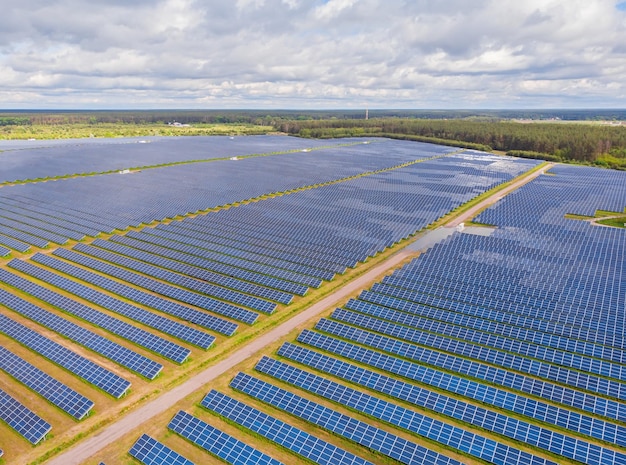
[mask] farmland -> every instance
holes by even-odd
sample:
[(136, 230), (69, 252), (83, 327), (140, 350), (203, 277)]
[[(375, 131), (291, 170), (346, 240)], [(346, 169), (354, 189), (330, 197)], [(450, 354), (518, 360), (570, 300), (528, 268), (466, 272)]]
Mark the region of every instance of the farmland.
[[(506, 157), (459, 147), (373, 137), (320, 140), (278, 136), (142, 137), (0, 142), (0, 283), (0, 346), (14, 355), (0, 370), (0, 385), (5, 395), (0, 435), (4, 463), (70, 463), (82, 453), (81, 463), (147, 464), (150, 447), (198, 463), (242, 463), (254, 456), (261, 463), (626, 463), (624, 384), (625, 230), (573, 219), (594, 216), (597, 210), (623, 215), (626, 207), (626, 172), (558, 164), (479, 213), (474, 222), (492, 226), (488, 235), (458, 228), (427, 251), (403, 249), (479, 199), (546, 165), (540, 160)], [(121, 437), (108, 436), (122, 423), (243, 350), (360, 278), (360, 287), (291, 329), (272, 338), (260, 349), (151, 414)], [(8, 405), (22, 405), (39, 428), (32, 431), (11, 422)], [(51, 395), (44, 374), (56, 380), (58, 395)], [(390, 269), (384, 266), (405, 250)]]

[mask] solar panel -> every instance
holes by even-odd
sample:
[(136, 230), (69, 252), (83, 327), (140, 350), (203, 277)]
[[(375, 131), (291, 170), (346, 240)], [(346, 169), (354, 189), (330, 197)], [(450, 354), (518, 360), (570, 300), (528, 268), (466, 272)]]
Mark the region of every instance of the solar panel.
[(125, 237), (143, 241), (210, 260), (230, 265), (282, 279), (296, 283), (302, 284), (304, 286), (318, 288), (322, 283), (321, 279), (294, 272), (280, 268), (257, 263), (248, 259), (242, 259), (221, 253), (214, 252), (207, 249), (195, 246), (187, 245), (183, 243), (152, 235), (143, 232), (129, 231)]
[[(575, 412), (491, 386), (484, 383), (479, 383), (463, 377), (437, 370), (421, 364), (420, 369), (416, 371), (414, 379), (419, 381), (451, 392), (543, 421), (610, 442), (626, 445), (626, 428)], [(321, 319), (314, 327), (319, 330), (364, 345), (398, 355), (411, 360), (426, 360), (426, 357), (420, 357), (421, 348), (403, 342), (326, 319)], [(285, 344), (278, 352), (283, 356), (293, 356), (297, 353), (302, 353), (298, 361), (306, 360), (308, 366), (316, 359), (327, 360), (324, 356), (298, 346)], [(333, 373), (339, 376), (352, 378), (353, 370), (337, 368)], [(581, 406), (580, 392), (578, 396), (568, 394), (569, 406)], [(502, 386), (520, 387), (512, 383), (498, 383)], [(329, 366), (341, 366), (344, 362), (334, 361)], [(593, 407), (593, 398), (588, 398), (587, 405)], [(323, 364), (316, 364), (317, 368), (326, 371)], [(445, 365), (451, 370), (458, 365)]]
[[(354, 441), (361, 445), (380, 452), (403, 463), (452, 463), (456, 461), (403, 438), (307, 399), (241, 372), (230, 382), (232, 387), (269, 404)], [(342, 404), (356, 407), (370, 415), (396, 423), (416, 433), (444, 444), (458, 447), (458, 443), (465, 443), (469, 445), (464, 452), (493, 463), (499, 455), (506, 457), (505, 463), (555, 463), (534, 455), (434, 419), (369, 396), (361, 395), (361, 403), (345, 396), (338, 399)]]
[(367, 461), (314, 436), (217, 391), (211, 390), (202, 401), (201, 405), (209, 410), (219, 414), (252, 431), (283, 446), (292, 451), (316, 463), (323, 465), (339, 464), (344, 465), (374, 465)]
[(30, 410), (0, 388), (0, 418), (17, 432), (33, 444), (38, 444), (51, 431), (51, 425)]
[(191, 461), (156, 440), (145, 434), (143, 434), (133, 445), (129, 451), (130, 455), (141, 462), (146, 465), (194, 465)]
[(161, 371), (164, 366), (100, 335), (84, 328), (66, 319), (38, 307), (31, 303), (0, 289), (0, 302), (8, 308), (58, 333), (63, 336), (80, 344), (132, 370), (149, 379), (154, 379)]
[[(190, 354), (190, 350), (172, 342), (88, 306), (45, 288), (4, 270), (0, 270), (0, 280), (10, 284), (42, 300), (84, 320), (106, 329), (111, 332), (147, 348), (168, 358), (178, 363), (183, 363)], [(67, 290), (73, 290), (77, 291), (86, 287), (23, 261), (15, 259), (10, 262), (9, 266), (34, 274), (48, 283), (62, 287), (67, 284)], [(87, 287), (86, 291), (94, 295), (98, 292)], [(108, 298), (114, 302), (124, 303), (112, 298)], [(109, 296), (103, 296), (104, 300)], [(113, 310), (117, 307), (112, 305)]]
[[(469, 425), (478, 427), (586, 463), (599, 465), (606, 462), (626, 460), (626, 456), (577, 438), (558, 433), (516, 418), (459, 400), (368, 370), (310, 351), (298, 350), (293, 346), (288, 346), (279, 352), (282, 356), (290, 353), (300, 361), (338, 376), (387, 395), (462, 421)], [(405, 410), (400, 406), (366, 394), (359, 390), (349, 388), (265, 357), (256, 368), (335, 401), (435, 440), (440, 438), (428, 436), (434, 427), (414, 412)], [(446, 429), (437, 427), (438, 432)], [(467, 443), (473, 442), (466, 438)], [(485, 458), (490, 461), (494, 458)]]
[[(202, 280), (196, 279), (136, 260), (116, 254), (84, 244), (77, 244), (73, 250), (116, 264), (172, 284), (224, 300), (269, 314), (276, 310), (277, 304), (247, 294), (211, 284)], [(57, 249), (53, 254), (60, 256), (69, 260), (76, 259), (75, 255), (70, 255), (66, 249)]]
[(137, 249), (157, 254), (171, 259), (210, 270), (218, 273), (227, 275), (279, 290), (297, 295), (304, 296), (308, 290), (307, 286), (272, 277), (267, 275), (206, 259), (182, 252), (177, 251), (160, 246), (154, 245), (125, 236), (112, 236), (110, 240), (120, 244), (130, 246)]
[(119, 398), (126, 393), (131, 383), (112, 372), (79, 355), (74, 352), (5, 316), (0, 313), (0, 331), (36, 352), (113, 396)]
[(13, 353), (0, 345), (0, 368), (69, 414), (79, 420), (85, 417), (94, 406), (94, 402), (88, 399)]
[(92, 242), (92, 245), (125, 256), (135, 258), (144, 262), (148, 263), (192, 277), (222, 286), (268, 299), (285, 304), (290, 304), (294, 295), (269, 288), (217, 273), (211, 272), (199, 267), (182, 263), (178, 261), (159, 256), (159, 255), (135, 249), (108, 241), (98, 239)]
[(168, 428), (173, 431), (216, 456), (229, 463), (236, 465), (258, 464), (261, 465), (282, 465), (282, 463), (250, 446), (191, 415), (181, 410), (175, 416), (169, 423)]
[[(132, 300), (193, 322), (231, 336), (237, 328), (236, 324), (227, 321), (170, 301), (83, 269), (66, 263), (44, 254), (36, 254), (32, 260), (88, 282)], [(172, 286), (160, 282), (120, 268), (80, 255), (70, 251), (62, 252), (56, 255), (69, 256), (76, 261), (88, 267), (102, 271), (147, 290), (211, 311), (252, 323), (258, 318), (258, 314), (235, 306)]]

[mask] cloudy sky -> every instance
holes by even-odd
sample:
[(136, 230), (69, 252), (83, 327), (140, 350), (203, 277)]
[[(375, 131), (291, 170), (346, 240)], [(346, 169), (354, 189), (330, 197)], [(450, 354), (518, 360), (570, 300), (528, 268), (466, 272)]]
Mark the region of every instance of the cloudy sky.
[(58, 108), (118, 108), (309, 108), (626, 108), (626, 1), (618, 0), (28, 0), (3, 1), (0, 16), (0, 109)]

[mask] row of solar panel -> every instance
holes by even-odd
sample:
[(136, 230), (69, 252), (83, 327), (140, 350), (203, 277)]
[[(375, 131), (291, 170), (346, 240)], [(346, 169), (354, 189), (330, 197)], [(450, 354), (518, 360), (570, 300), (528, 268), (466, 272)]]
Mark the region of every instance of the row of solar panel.
[(167, 258), (179, 261), (189, 265), (193, 265), (210, 271), (230, 276), (257, 284), (293, 294), (304, 296), (309, 288), (303, 285), (268, 276), (236, 267), (205, 259), (181, 252), (123, 236), (112, 236), (110, 240), (120, 245), (124, 245)]
[(92, 351), (112, 360), (121, 365), (144, 376), (149, 379), (153, 379), (159, 374), (164, 366), (143, 356), (94, 332), (86, 329), (64, 318), (47, 311), (31, 303), (0, 289), (0, 303), (19, 314), (46, 327), (71, 340), (88, 348)]
[[(66, 312), (105, 329), (126, 339), (174, 361), (182, 364), (190, 354), (190, 350), (184, 347), (100, 311), (20, 277), (14, 274), (0, 269), (0, 280), (34, 296)], [(15, 259), (9, 265), (22, 271), (31, 273), (51, 284), (71, 292), (80, 292), (81, 286), (84, 286), (26, 262)], [(118, 306), (110, 305), (114, 311), (128, 304), (111, 298), (103, 294), (99, 294), (106, 306), (109, 299)], [(84, 290), (95, 295), (95, 291), (89, 287)], [(154, 316), (149, 312), (145, 312), (149, 315)]]
[(273, 289), (230, 276), (210, 271), (198, 266), (183, 263), (178, 260), (164, 257), (157, 254), (148, 252), (108, 241), (104, 241), (100, 239), (96, 239), (92, 245), (104, 250), (135, 259), (172, 271), (194, 278), (256, 296), (285, 304), (289, 304), (293, 299), (293, 294)]
[[(449, 323), (422, 317), (412, 312), (413, 308), (407, 308), (406, 301), (378, 294), (381, 305), (361, 301), (348, 303), (346, 307), (360, 312), (369, 315), (416, 329), (433, 333), (444, 338), (453, 338), (494, 348), (518, 354), (522, 356), (552, 363), (620, 380), (624, 379), (626, 374), (625, 369), (622, 365), (562, 350), (552, 348), (484, 331), (477, 331), (467, 326), (455, 325)], [(400, 306), (402, 311), (396, 310)]]
[(51, 425), (34, 413), (21, 403), (0, 388), (0, 418), (16, 431), (33, 444), (39, 443), (51, 431)]
[[(165, 299), (105, 277), (98, 274), (70, 264), (50, 256), (38, 253), (33, 256), (31, 260), (77, 278), (118, 295), (141, 304), (195, 323), (206, 328), (221, 332), (227, 335), (232, 335), (236, 330), (238, 326), (231, 322)], [(155, 281), (151, 283), (146, 282), (147, 286), (138, 286), (144, 289), (159, 293), (180, 301), (188, 300), (180, 293), (175, 293), (178, 289)], [(80, 296), (103, 305), (105, 301), (103, 296), (98, 299), (99, 294), (92, 294), (87, 286), (73, 286), (68, 290), (67, 281), (57, 280), (54, 284)], [(81, 263), (81, 255), (68, 251), (64, 251), (54, 254)], [(10, 267), (19, 267), (23, 272), (35, 273), (34, 267), (29, 269), (16, 259), (8, 263)], [(93, 269), (99, 266), (94, 259), (88, 259)], [(186, 340), (188, 339), (181, 337), (186, 329), (182, 327), (178, 337)], [(168, 325), (176, 325), (168, 320), (163, 329), (167, 331)], [(102, 263), (107, 269), (113, 266)], [(50, 274), (38, 272), (50, 278)], [(36, 276), (47, 281), (46, 277)], [(133, 282), (133, 279), (127, 279), (126, 282)], [(193, 339), (198, 340), (197, 333)]]
[[(432, 360), (426, 358), (423, 353), (428, 351), (416, 346), (327, 319), (322, 319), (315, 325), (316, 329), (352, 342), (357, 342), (367, 347), (421, 362), (411, 373), (411, 379), (506, 410), (531, 417), (588, 435), (612, 442), (624, 441), (618, 437), (624, 434), (622, 427), (597, 418), (592, 417), (558, 406), (528, 397), (523, 393), (536, 395), (540, 393), (522, 389), (522, 384), (506, 383), (500, 386), (510, 390), (498, 388), (481, 381), (479, 377), (468, 378), (443, 371), (435, 365), (425, 365)], [(565, 402), (559, 403), (572, 407), (580, 408), (581, 397), (566, 393)], [(305, 349), (288, 346), (281, 348), (281, 355), (290, 350), (304, 351)], [(593, 396), (586, 400), (589, 410), (593, 410)], [(544, 393), (544, 398), (551, 398)], [(488, 382), (493, 379), (484, 379)]]
[[(204, 281), (177, 273), (133, 259), (116, 254), (84, 244), (78, 244), (72, 249), (74, 250), (108, 262), (178, 286), (240, 305), (271, 315), (278, 308), (275, 303), (243, 293), (208, 283)], [(65, 249), (57, 249), (53, 254), (82, 264), (86, 263), (86, 257), (77, 254), (73, 254)], [(92, 268), (101, 271), (108, 269), (117, 272), (118, 267), (106, 268), (94, 260)]]
[[(333, 370), (322, 370), (340, 376), (351, 368), (355, 372), (351, 379), (359, 385), (408, 402), (465, 422), (469, 425), (480, 427), (497, 433), (585, 463), (614, 463), (624, 460), (626, 456), (605, 448), (531, 424), (527, 422), (441, 395), (379, 374), (368, 370), (360, 370), (355, 366), (341, 367), (335, 366)], [(423, 436), (430, 437), (432, 431), (437, 429), (430, 418), (396, 404), (368, 394), (359, 389), (351, 388), (284, 363), (266, 357), (257, 363), (255, 369), (335, 402)], [(468, 437), (468, 432), (450, 433), (452, 444), (464, 452), (477, 456), (482, 456), (486, 443)], [(326, 367), (332, 366), (338, 360), (327, 357), (326, 363), (320, 365)], [(250, 379), (249, 375), (241, 374), (237, 377)], [(302, 362), (310, 366), (306, 355)], [(448, 437), (443, 426), (441, 434)], [(466, 449), (471, 443), (474, 450)], [(315, 357), (316, 353), (309, 353), (309, 357)], [(240, 383), (249, 383), (240, 379)], [(258, 380), (250, 384), (259, 384)], [(234, 379), (233, 384), (238, 387)]]
[(220, 253), (212, 252), (207, 249), (188, 245), (174, 240), (162, 238), (158, 236), (149, 234), (142, 232), (131, 231), (123, 237), (133, 239), (145, 242), (179, 252), (222, 264), (232, 266), (281, 279), (308, 287), (318, 288), (323, 283), (321, 279), (308, 276), (270, 266), (262, 265), (246, 259), (241, 259)]
[(196, 240), (226, 248), (233, 254), (250, 254), (260, 260), (266, 260), (270, 263), (280, 263), (284, 266), (292, 266), (300, 267), (309, 271), (304, 273), (322, 278), (331, 277), (335, 274), (345, 272), (345, 268), (320, 258), (316, 260), (303, 254), (292, 254), (267, 246), (263, 247), (250, 244), (227, 231), (223, 233), (221, 228), (212, 228), (193, 223), (187, 220), (177, 222), (172, 222), (166, 225), (162, 224), (152, 228), (146, 228), (145, 231), (151, 234), (167, 233), (176, 235), (181, 242), (185, 242), (189, 239)]
[(96, 364), (90, 360), (43, 336), (31, 329), (11, 319), (0, 313), (0, 331), (11, 338), (83, 379), (113, 396), (118, 398), (125, 394), (131, 383), (116, 374)]
[[(392, 377), (386, 376), (286, 342), (277, 353), (282, 356), (389, 396), (464, 422), (468, 425), (476, 426), (513, 439), (529, 443), (552, 452), (589, 463), (593, 456), (601, 463), (610, 457), (614, 460), (620, 458), (615, 452), (529, 423), (528, 419), (540, 419), (531, 408), (522, 413), (528, 418), (524, 421), (428, 390)], [(344, 405), (348, 405), (361, 410), (367, 401), (362, 399), (362, 392), (358, 390), (350, 390), (337, 383), (330, 386), (329, 382), (286, 365), (281, 365), (269, 359), (258, 363), (257, 367), (260, 371), (267, 372), (267, 365), (276, 365), (276, 371), (292, 374), (280, 377), (319, 394), (336, 396), (340, 393), (351, 392), (348, 397), (332, 399)], [(404, 413), (398, 405), (391, 404), (391, 410), (381, 411), (382, 400), (374, 399), (371, 408), (366, 408), (364, 412), (392, 422), (394, 417), (405, 422), (414, 414)], [(613, 425), (605, 430), (606, 422), (597, 422), (593, 431), (600, 439), (623, 445), (623, 429)], [(560, 417), (558, 422), (553, 423), (579, 433), (588, 431), (580, 431), (576, 422), (564, 423)], [(427, 381), (429, 385), (437, 385), (436, 380), (430, 380), (426, 377), (410, 376), (415, 380)], [(399, 425), (410, 429), (406, 423)], [(394, 369), (389, 371), (398, 374)], [(278, 376), (272, 371), (272, 376)], [(512, 399), (506, 399), (512, 404)], [(417, 425), (422, 424), (420, 419)]]
[[(537, 379), (532, 375), (516, 366), (507, 367), (500, 364), (488, 364), (483, 361), (473, 359), (471, 354), (459, 355), (452, 353), (440, 352), (436, 346), (433, 351), (429, 345), (421, 345), (420, 358), (431, 364), (448, 368), (477, 377), (485, 379), (487, 374), (494, 377), (500, 382), (513, 383), (517, 389), (528, 389), (535, 393), (546, 393), (550, 396), (554, 394), (557, 398), (561, 398), (565, 392), (569, 393), (571, 389), (564, 390), (553, 388), (555, 384), (549, 376), (545, 376), (541, 379)], [(333, 318), (371, 330), (413, 343), (421, 342), (413, 337), (412, 332), (401, 326), (388, 324), (380, 320), (373, 319), (360, 315), (338, 310), (333, 314)], [(608, 415), (613, 415), (623, 409), (615, 407), (621, 403), (607, 399), (603, 401), (598, 400), (591, 403), (595, 413), (604, 412)], [(575, 389), (577, 384), (583, 384), (584, 378), (582, 378), (580, 383), (564, 384), (569, 388)], [(591, 389), (586, 389), (595, 396), (599, 393)], [(432, 340), (428, 336), (425, 340), (427, 344)], [(511, 374), (521, 375), (521, 377), (512, 377)], [(599, 411), (594, 410), (599, 407)]]
[[(201, 249), (235, 258), (241, 260), (287, 271), (297, 273), (296, 279), (302, 279), (301, 275), (305, 275), (310, 277), (329, 281), (334, 278), (334, 273), (284, 260), (269, 257), (259, 254), (249, 252), (245, 252), (235, 248), (219, 245), (207, 240), (203, 234), (195, 234), (195, 238), (189, 236), (183, 233), (194, 234), (188, 230), (181, 231), (180, 229), (170, 232), (163, 228), (159, 229), (151, 228), (143, 228), (142, 233), (155, 236), (165, 240), (169, 240), (190, 246), (197, 247)], [(262, 272), (261, 268), (256, 270)]]
[[(421, 291), (425, 292), (430, 290), (428, 284), (419, 285), (395, 278), (387, 275), (381, 282), (372, 286), (372, 292), (393, 296), (398, 296), (397, 289), (405, 293), (405, 298), (417, 304), (411, 307), (413, 313), (468, 327), (486, 331), (521, 340), (530, 341), (543, 345), (608, 360), (619, 362), (626, 361), (626, 352), (620, 349), (604, 346), (599, 344), (544, 332), (548, 329), (545, 320), (538, 320), (525, 317), (543, 330), (533, 329), (531, 324), (522, 326), (499, 321), (504, 319), (501, 313), (488, 308), (465, 304), (443, 298), (436, 301), (431, 300), (431, 304), (439, 304), (435, 307), (419, 304), (424, 295)], [(369, 292), (365, 291), (358, 298), (368, 302)], [(519, 323), (524, 324), (524, 320), (520, 318)]]
[[(521, 285), (516, 286), (512, 285), (528, 275), (528, 271), (524, 270), (517, 273), (505, 272), (498, 266), (461, 260), (456, 259), (457, 267), (439, 267), (434, 265), (430, 267), (426, 260), (420, 269), (398, 272), (397, 276), (419, 276), (423, 279), (435, 280), (440, 276), (449, 276), (449, 288), (455, 282), (459, 282), (459, 286), (468, 285), (481, 280), (479, 278), (482, 272), (487, 272), (494, 276), (494, 284), (479, 294), (488, 298), (497, 298), (501, 300), (506, 295), (511, 294), (511, 300), (518, 304), (534, 306), (545, 313), (547, 309), (564, 308), (568, 305), (575, 305), (580, 297), (566, 296), (557, 295), (547, 296), (542, 296), (530, 289), (525, 293)], [(553, 272), (553, 276), (565, 274), (573, 274), (579, 265), (575, 265), (570, 269), (553, 264), (547, 265), (538, 263), (533, 266), (543, 268), (544, 273)], [(583, 290), (592, 290), (592, 288), (587, 289), (586, 283), (579, 282), (577, 287)], [(609, 290), (609, 298), (615, 295), (616, 290)], [(516, 255), (506, 255), (511, 260), (516, 260)], [(613, 307), (607, 311), (616, 311)], [(467, 271), (461, 274), (460, 269)], [(596, 278), (602, 278), (601, 273)], [(485, 285), (482, 281), (479, 285)], [(447, 258), (442, 255), (441, 259)]]
[(354, 323), (360, 326), (392, 335), (400, 339), (419, 344), (456, 355), (469, 358), (526, 374), (606, 395), (614, 398), (621, 399), (626, 395), (626, 387), (620, 382), (546, 363), (538, 360), (530, 359), (511, 353), (472, 344), (452, 338), (438, 336), (430, 333), (353, 312), (338, 309), (332, 317), (348, 322)]
[[(165, 269), (176, 272), (180, 274), (202, 280), (232, 289), (285, 304), (289, 304), (293, 299), (293, 294), (288, 293), (276, 290), (233, 277), (209, 271), (201, 267), (183, 263), (177, 260), (168, 258), (152, 253), (108, 241), (97, 239), (91, 244), (101, 249), (158, 266)], [(85, 252), (83, 249), (76, 249)]]
[[(437, 289), (433, 288), (432, 290), (415, 291), (411, 301), (437, 308), (447, 309), (509, 324), (540, 331), (550, 334), (554, 334), (573, 339), (579, 339), (592, 343), (600, 345), (606, 344), (605, 349), (610, 351), (612, 343), (616, 338), (613, 336), (573, 325), (564, 325), (544, 319), (533, 317), (529, 312), (523, 313), (525, 307), (510, 302), (500, 301), (485, 301), (482, 297), (462, 296), (462, 292), (458, 293), (452, 290), (446, 291), (449, 298), (439, 297)], [(476, 301), (473, 305), (470, 301)]]
[(83, 419), (93, 407), (94, 403), (74, 390), (57, 380), (10, 351), (4, 347), (0, 346), (0, 368), (10, 375), (42, 396), (78, 420)]

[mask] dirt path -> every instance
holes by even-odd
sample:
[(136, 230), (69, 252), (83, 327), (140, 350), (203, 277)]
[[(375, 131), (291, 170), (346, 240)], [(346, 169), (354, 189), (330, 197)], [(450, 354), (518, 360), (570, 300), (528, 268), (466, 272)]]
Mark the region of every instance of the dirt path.
[[(261, 352), (266, 345), (286, 335), (293, 330), (344, 299), (367, 287), (385, 273), (416, 252), (407, 248), (400, 251), (327, 297), (268, 332), (258, 337), (217, 364), (212, 366), (185, 382), (123, 417), (118, 421), (47, 462), (51, 465), (69, 465), (80, 464), (113, 442), (125, 436), (149, 420), (170, 408), (185, 397), (202, 388), (206, 389), (208, 383), (241, 362)], [(448, 223), (446, 227), (452, 228), (471, 218), (480, 210), (494, 203), (513, 190), (535, 178), (554, 165), (550, 165), (517, 181), (510, 186), (479, 203), (474, 207)], [(435, 231), (426, 232), (442, 237)]]

